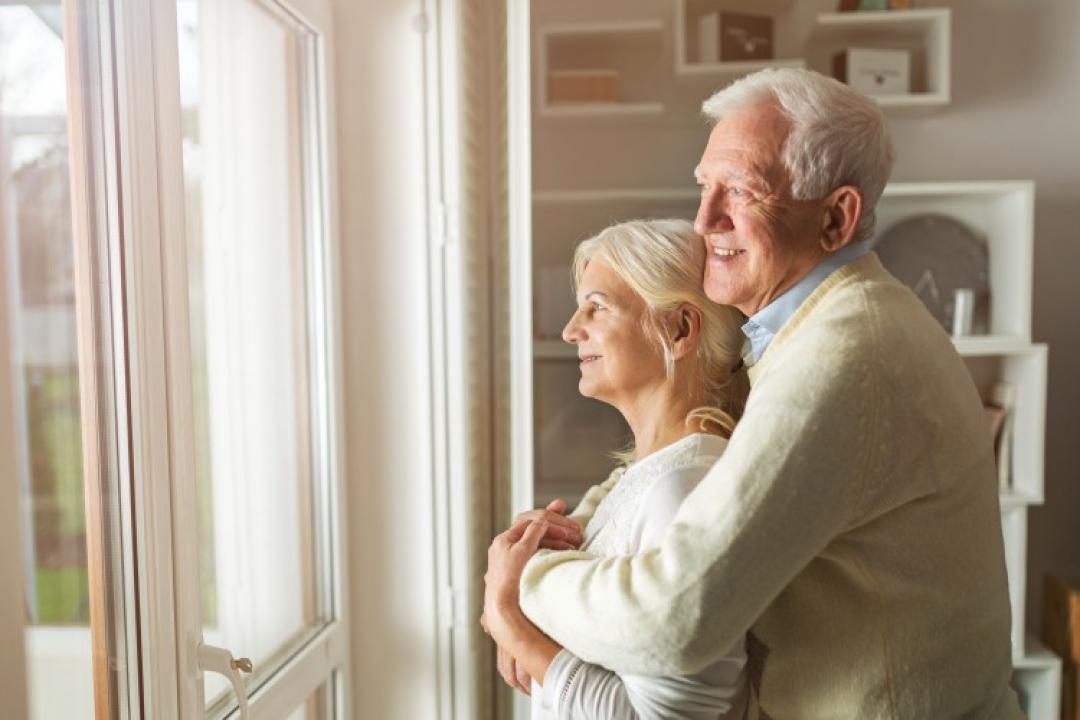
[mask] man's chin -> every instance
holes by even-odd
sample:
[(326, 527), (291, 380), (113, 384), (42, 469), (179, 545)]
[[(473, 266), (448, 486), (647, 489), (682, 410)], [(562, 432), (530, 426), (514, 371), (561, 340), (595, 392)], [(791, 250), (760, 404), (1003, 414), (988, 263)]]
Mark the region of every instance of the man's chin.
[(703, 286), (705, 294), (710, 300), (718, 304), (727, 305), (732, 305), (737, 300), (733, 296), (730, 287), (726, 284), (710, 278), (706, 276)]

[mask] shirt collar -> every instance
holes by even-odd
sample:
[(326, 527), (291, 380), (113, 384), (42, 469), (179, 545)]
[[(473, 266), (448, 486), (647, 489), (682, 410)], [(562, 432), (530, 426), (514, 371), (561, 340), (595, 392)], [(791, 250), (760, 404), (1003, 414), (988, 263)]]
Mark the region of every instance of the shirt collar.
[(803, 303), (829, 275), (841, 267), (865, 255), (870, 252), (870, 240), (851, 244), (832, 254), (823, 260), (794, 285), (766, 306), (750, 317), (742, 327), (742, 331), (749, 341), (749, 353), (751, 362), (757, 362), (772, 339)]

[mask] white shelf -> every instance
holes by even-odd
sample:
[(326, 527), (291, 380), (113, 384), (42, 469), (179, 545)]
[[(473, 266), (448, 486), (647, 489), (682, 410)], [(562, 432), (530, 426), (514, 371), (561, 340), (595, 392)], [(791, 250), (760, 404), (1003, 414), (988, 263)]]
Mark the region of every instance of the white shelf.
[(949, 104), (950, 100), (948, 93), (915, 93), (903, 95), (890, 95), (874, 96), (873, 99), (883, 108), (888, 109), (905, 110), (909, 109), (916, 110), (938, 108)]
[(965, 357), (977, 357), (1022, 354), (1031, 350), (1032, 344), (1025, 339), (1021, 337), (986, 335), (970, 335), (972, 336), (954, 337), (953, 342), (959, 354)]
[[(660, 99), (662, 82), (661, 71), (663, 21), (655, 20), (575, 23), (542, 26), (537, 31), (536, 97), (539, 116), (546, 118), (620, 118), (661, 115), (665, 108)], [(556, 103), (549, 101), (548, 84), (549, 72), (554, 70), (565, 71), (597, 70), (616, 71), (619, 84), (619, 102), (579, 102)]]
[(1062, 662), (1059, 657), (1045, 647), (1031, 635), (1026, 635), (1025, 640), (1025, 649), (1021, 657), (1014, 660), (1013, 685), (1026, 701), (1028, 717), (1032, 720), (1060, 720), (1060, 692), (1062, 676)]
[(877, 207), (877, 228), (879, 235), (895, 223), (909, 217), (931, 213), (946, 215), (961, 222), (986, 240), (989, 254), (990, 316), (989, 335), (1030, 340), (1032, 301), (1032, 266), (1034, 195), (1034, 184), (1028, 181), (1000, 182), (890, 183)]
[(1010, 490), (1000, 493), (999, 498), (1002, 511), (1020, 508), (1025, 508), (1034, 505), (1038, 505), (1043, 502), (1041, 498), (1029, 493), (1010, 489)]
[[(764, 60), (717, 62), (703, 63), (689, 58), (690, 46), (688, 39), (688, 21), (704, 12), (731, 11), (774, 16), (792, 9), (793, 0), (676, 0), (676, 9), (674, 33), (675, 75), (683, 78), (732, 79), (768, 68), (806, 68), (806, 61), (801, 57), (786, 57)], [(774, 52), (779, 44), (779, 33), (774, 31)]]
[(831, 69), (831, 58), (834, 53), (851, 47), (907, 50), (912, 56), (911, 74), (912, 92), (908, 94), (879, 96), (874, 98), (882, 107), (908, 110), (937, 108), (949, 104), (951, 94), (951, 10), (947, 8), (839, 13), (825, 13), (817, 17), (807, 50), (818, 70), (827, 71)]
[(818, 15), (814, 35), (815, 40), (844, 43), (859, 42), (872, 38), (894, 39), (903, 35), (926, 36), (938, 29), (949, 25), (951, 11), (947, 8), (927, 8), (925, 9), (826, 13)]
[(751, 61), (737, 61), (710, 63), (695, 63), (685, 62), (676, 65), (676, 74), (685, 77), (705, 77), (710, 79), (721, 78), (735, 78), (765, 69), (776, 68), (806, 68), (806, 61), (801, 58)]
[(664, 104), (657, 102), (652, 102), (628, 103), (561, 103), (542, 106), (540, 110), (541, 116), (550, 118), (557, 117), (619, 117), (639, 115), (653, 116), (660, 115), (664, 112)]
[(1034, 636), (1030, 634), (1025, 634), (1024, 649), (1022, 654), (1014, 663), (1014, 667), (1018, 669), (1050, 669), (1061, 666), (1062, 659), (1044, 645)]

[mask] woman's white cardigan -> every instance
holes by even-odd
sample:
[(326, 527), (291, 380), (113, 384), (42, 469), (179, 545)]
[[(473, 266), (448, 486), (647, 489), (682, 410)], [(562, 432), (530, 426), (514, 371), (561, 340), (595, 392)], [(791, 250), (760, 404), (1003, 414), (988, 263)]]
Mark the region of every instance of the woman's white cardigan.
[[(619, 675), (598, 665), (586, 663), (565, 649), (558, 654), (548, 669), (543, 687), (533, 683), (532, 720), (715, 720), (744, 717), (746, 699), (745, 642), (741, 639), (722, 657), (698, 673), (684, 676)], [(582, 550), (601, 557), (631, 556), (658, 545), (680, 505), (721, 455), (727, 441), (715, 435), (692, 434), (643, 458), (626, 469), (616, 469), (605, 483), (593, 489), (572, 516), (585, 527)]]

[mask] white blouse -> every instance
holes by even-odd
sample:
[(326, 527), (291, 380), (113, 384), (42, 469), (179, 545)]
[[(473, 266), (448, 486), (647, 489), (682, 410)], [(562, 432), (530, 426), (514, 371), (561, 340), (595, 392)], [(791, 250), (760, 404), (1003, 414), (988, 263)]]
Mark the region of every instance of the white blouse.
[[(612, 720), (658, 718), (669, 720), (732, 720), (744, 717), (747, 695), (745, 643), (741, 641), (716, 662), (695, 675), (655, 677), (618, 674), (597, 665), (586, 663), (565, 649), (556, 656), (547, 671), (543, 688), (533, 681), (531, 707), (533, 720)], [(658, 545), (681, 504), (723, 452), (728, 441), (715, 435), (692, 434), (612, 474), (618, 478), (585, 527), (581, 550), (603, 557), (637, 554)]]

